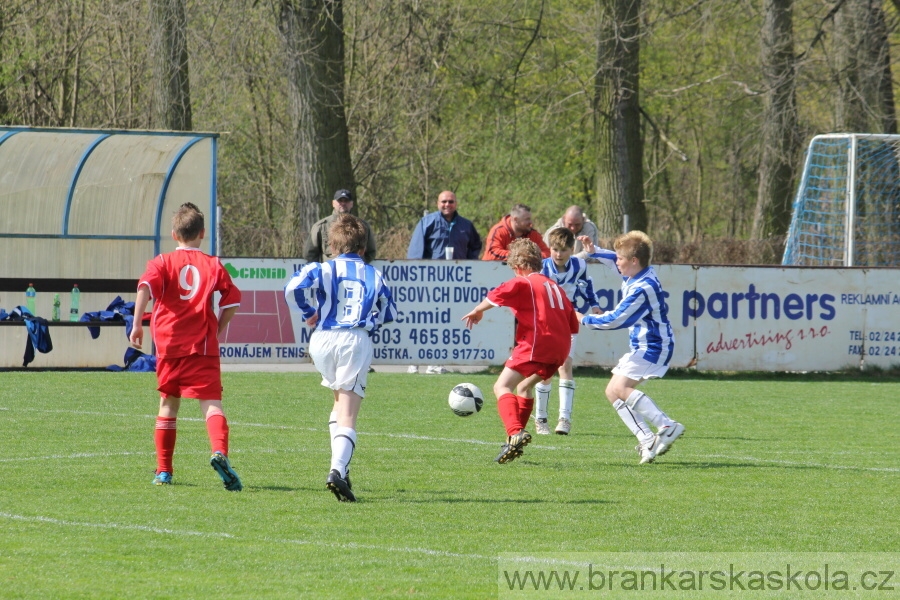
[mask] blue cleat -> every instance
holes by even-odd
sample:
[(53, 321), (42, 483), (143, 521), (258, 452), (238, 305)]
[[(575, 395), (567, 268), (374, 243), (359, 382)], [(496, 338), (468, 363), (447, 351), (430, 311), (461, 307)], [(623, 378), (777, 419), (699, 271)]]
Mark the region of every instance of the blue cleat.
[(210, 463), (212, 467), (219, 475), (222, 478), (225, 489), (229, 491), (240, 491), (244, 488), (238, 475), (231, 466), (226, 456), (219, 452), (215, 452), (210, 459)]
[(161, 486), (162, 485), (169, 485), (173, 484), (172, 476), (171, 473), (163, 471), (157, 474), (156, 475), (152, 482), (153, 485)]

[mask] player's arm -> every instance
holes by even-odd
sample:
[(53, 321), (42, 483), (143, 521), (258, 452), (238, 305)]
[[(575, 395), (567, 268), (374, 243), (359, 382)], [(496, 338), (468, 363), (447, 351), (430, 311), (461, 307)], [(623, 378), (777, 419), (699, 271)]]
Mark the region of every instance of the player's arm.
[(149, 286), (147, 284), (139, 285), (139, 286), (135, 302), (134, 313), (135, 317), (133, 321), (131, 333), (129, 339), (131, 345), (137, 349), (142, 349), (143, 335), (142, 318), (151, 297)]
[(468, 329), (472, 329), (473, 326), (482, 320), (484, 312), (496, 306), (487, 299), (485, 299), (460, 319), (465, 322)]
[(220, 314), (218, 323), (217, 336), (221, 336), (221, 335), (228, 325), (236, 313), (239, 307), (235, 305), (223, 309)]
[(316, 312), (316, 308), (310, 305), (307, 298), (306, 290), (317, 288), (321, 269), (320, 263), (308, 263), (300, 271), (295, 272), (284, 288), (285, 300), (291, 311), (296, 312), (301, 312), (304, 319), (308, 321)]
[(376, 327), (395, 321), (397, 308), (391, 292), (390, 288), (384, 284), (383, 280), (380, 280), (379, 289), (379, 294), (376, 302), (377, 316)]
[(649, 309), (649, 302), (644, 291), (638, 286), (613, 309), (600, 315), (588, 314), (581, 317), (581, 323), (593, 329), (618, 329), (630, 327), (642, 317)]
[(579, 236), (578, 239), (582, 244), (588, 258), (593, 259), (605, 265), (617, 274), (620, 274), (616, 262), (616, 252), (595, 246), (590, 237), (586, 236)]

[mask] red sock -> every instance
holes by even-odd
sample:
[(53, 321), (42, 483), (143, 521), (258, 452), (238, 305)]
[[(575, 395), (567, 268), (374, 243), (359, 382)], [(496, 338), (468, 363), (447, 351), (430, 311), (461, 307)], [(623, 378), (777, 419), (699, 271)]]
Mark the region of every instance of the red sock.
[(213, 453), (220, 452), (227, 457), (228, 453), (229, 429), (226, 418), (222, 413), (211, 415), (206, 421), (206, 425), (211, 447)]
[(176, 440), (176, 418), (157, 417), (155, 429), (155, 442), (158, 464), (156, 473), (164, 472), (173, 473), (173, 457)]
[(517, 397), (511, 393), (507, 393), (501, 395), (498, 399), (497, 405), (499, 414), (508, 435), (513, 435), (519, 432), (523, 427), (519, 419), (519, 410)]
[(531, 416), (534, 405), (534, 399), (521, 396), (516, 396), (518, 411), (518, 420), (521, 426), (520, 428), (524, 429), (528, 423)]

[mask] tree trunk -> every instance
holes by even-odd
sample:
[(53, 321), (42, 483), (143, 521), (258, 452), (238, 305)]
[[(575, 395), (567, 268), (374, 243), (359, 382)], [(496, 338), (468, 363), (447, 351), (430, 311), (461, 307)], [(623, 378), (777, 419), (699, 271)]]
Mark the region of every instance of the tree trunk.
[(594, 109), (596, 142), (598, 147), (597, 182), (597, 223), (602, 235), (611, 236), (623, 230), (626, 215), (629, 229), (647, 229), (647, 220), (643, 189), (643, 148), (640, 120), (639, 87), (640, 16), (641, 0), (599, 0), (600, 17), (595, 85)]
[(797, 122), (797, 111), (795, 91), (795, 60), (792, 21), (793, 0), (765, 0), (765, 17), (761, 39), (761, 66), (765, 87), (765, 106), (761, 140), (762, 150), (758, 173), (759, 185), (751, 237), (757, 239), (786, 234), (790, 223), (795, 176), (795, 167), (799, 154), (800, 143)]
[(835, 118), (837, 130), (858, 133), (897, 133), (897, 128), (890, 67), (890, 48), (884, 12), (879, 0), (846, 0), (835, 16), (835, 49), (839, 90), (836, 103)]
[(187, 27), (185, 13), (184, 0), (150, 0), (151, 22), (151, 59), (153, 63), (153, 105), (151, 126), (160, 129), (183, 131), (192, 131), (192, 119), (186, 32)]
[(344, 188), (355, 192), (347, 126), (344, 108), (344, 41), (342, 0), (281, 0), (279, 25), (286, 53), (289, 78), (289, 109), (294, 142), (293, 154), (300, 230), (307, 231), (320, 216), (331, 212), (331, 201), (335, 191)]

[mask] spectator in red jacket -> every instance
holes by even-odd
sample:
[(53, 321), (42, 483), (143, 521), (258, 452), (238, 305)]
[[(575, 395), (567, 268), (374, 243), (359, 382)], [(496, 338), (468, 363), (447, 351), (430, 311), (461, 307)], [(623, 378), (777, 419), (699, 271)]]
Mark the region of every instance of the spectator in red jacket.
[(509, 246), (514, 240), (523, 238), (531, 240), (539, 247), (542, 257), (547, 259), (550, 255), (550, 250), (543, 240), (541, 234), (536, 230), (532, 228), (531, 208), (523, 204), (516, 204), (507, 216), (503, 217), (500, 222), (492, 227), (486, 239), (485, 250), (482, 260), (494, 260), (503, 261), (507, 259)]

